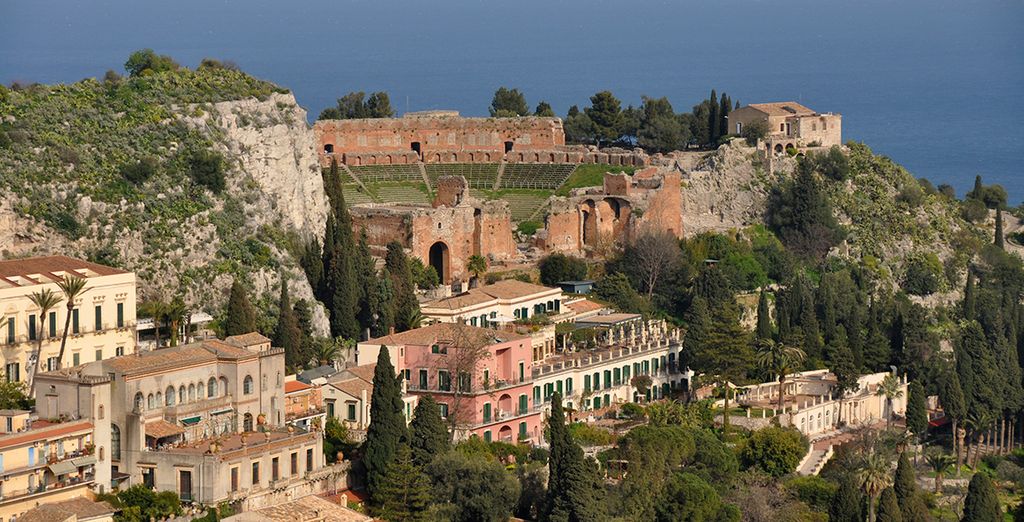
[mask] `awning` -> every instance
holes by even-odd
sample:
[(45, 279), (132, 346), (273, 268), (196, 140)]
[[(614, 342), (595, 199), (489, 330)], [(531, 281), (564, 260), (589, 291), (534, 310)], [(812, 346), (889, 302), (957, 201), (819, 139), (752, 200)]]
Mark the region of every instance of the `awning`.
[(219, 415), (232, 412), (235, 411), (230, 407), (226, 407), (228, 408), (224, 408), (210, 412), (211, 415)]
[(48, 466), (48, 467), (54, 474), (58, 476), (63, 475), (70, 473), (76, 472), (77, 468), (71, 460), (67, 460), (65, 461), (61, 461)]
[(72, 459), (71, 460), (75, 467), (81, 467), (89, 465), (95, 464), (97, 460), (94, 455), (88, 455)]
[(153, 421), (146, 421), (145, 428), (146, 436), (158, 439), (184, 433), (184, 429), (176, 425), (161, 419)]
[(201, 416), (193, 416), (195, 417), (191, 417), (185, 418), (180, 420), (181, 423), (187, 426), (195, 425), (196, 424), (201, 420)]

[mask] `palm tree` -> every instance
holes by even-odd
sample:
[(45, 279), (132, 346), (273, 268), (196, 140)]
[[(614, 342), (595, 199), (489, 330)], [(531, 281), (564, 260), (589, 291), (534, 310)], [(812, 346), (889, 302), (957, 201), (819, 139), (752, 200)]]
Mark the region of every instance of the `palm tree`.
[(175, 297), (170, 303), (166, 304), (162, 311), (164, 320), (170, 324), (170, 346), (177, 346), (178, 342), (180, 327), (189, 311), (180, 297)]
[(869, 450), (864, 456), (857, 471), (857, 476), (862, 488), (869, 497), (869, 522), (874, 522), (876, 517), (875, 506), (877, 499), (881, 492), (890, 485), (891, 473), (891, 463), (878, 452)]
[(51, 289), (47, 288), (33, 293), (29, 296), (30, 301), (39, 309), (39, 324), (37, 332), (33, 332), (36, 336), (36, 348), (33, 355), (30, 359), (30, 367), (28, 373), (29, 396), (32, 396), (34, 391), (34, 378), (40, 364), (41, 352), (45, 331), (45, 321), (50, 312), (59, 305), (61, 299), (59, 295)]
[(903, 396), (903, 390), (899, 379), (894, 373), (889, 373), (881, 382), (876, 392), (876, 396), (885, 396), (888, 412), (887, 419), (887, 429), (891, 428), (892, 419), (894, 415), (893, 408), (893, 401)]
[(160, 328), (166, 313), (167, 303), (157, 300), (143, 302), (139, 307), (139, 313), (144, 317), (148, 317), (152, 318), (154, 325), (154, 329), (156, 340), (156, 348), (160, 348), (161, 342)]
[(929, 466), (935, 473), (935, 493), (940, 494), (942, 487), (942, 482), (944, 474), (948, 472), (955, 460), (952, 456), (948, 455), (937, 449), (937, 451), (928, 452), (926, 456), (926, 461)]
[(781, 342), (777, 342), (771, 339), (762, 339), (757, 342), (756, 353), (756, 364), (765, 371), (778, 376), (779, 387), (778, 408), (780, 414), (784, 412), (785, 386), (786, 377), (798, 366), (803, 362), (806, 356), (805, 352), (799, 348), (787, 346)]
[(58, 286), (63, 293), (66, 300), (67, 314), (60, 347), (57, 360), (57, 368), (60, 369), (62, 364), (62, 359), (66, 348), (66, 344), (76, 299), (86, 291), (86, 280), (83, 278), (65, 275), (62, 280), (57, 283)]
[(980, 456), (981, 447), (984, 443), (985, 436), (985, 432), (990, 426), (992, 422), (992, 416), (989, 412), (970, 411), (965, 422), (971, 431), (971, 437), (974, 441), (975, 450), (972, 462), (970, 451), (970, 445), (967, 446), (966, 464), (975, 469)]
[(485, 257), (478, 255), (473, 255), (469, 257), (467, 264), (467, 268), (475, 277), (479, 283), (482, 274), (486, 273), (488, 268), (488, 263)]
[(410, 330), (419, 328), (424, 318), (420, 310), (418, 308), (409, 312), (408, 321), (408, 325)]
[(319, 339), (314, 346), (314, 357), (320, 367), (321, 366), (329, 364), (336, 359), (340, 352), (339, 344), (332, 339)]

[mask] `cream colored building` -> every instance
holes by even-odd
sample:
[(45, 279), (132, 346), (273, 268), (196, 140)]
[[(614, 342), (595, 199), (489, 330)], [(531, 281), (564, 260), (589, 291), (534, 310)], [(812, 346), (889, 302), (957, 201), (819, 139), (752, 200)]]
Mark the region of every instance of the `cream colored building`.
[[(27, 381), (30, 371), (30, 357), (36, 348), (38, 340), (42, 339), (39, 372), (55, 370), (62, 336), (68, 313), (66, 301), (57, 285), (65, 276), (85, 278), (87, 288), (76, 300), (72, 312), (63, 366), (73, 366), (135, 352), (136, 280), (134, 273), (64, 256), (49, 256), (0, 261), (0, 357), (7, 380)], [(61, 297), (60, 303), (44, 317), (30, 299), (31, 294), (48, 289)]]
[(249, 334), (138, 353), (41, 374), (37, 378), (37, 407), (40, 418), (60, 417), (90, 419), (96, 427), (95, 443), (102, 455), (106, 447), (110, 457), (105, 470), (120, 485), (144, 484), (161, 491), (174, 491), (184, 500), (210, 504), (244, 499), (250, 505), (260, 505), (276, 495), (308, 494), (322, 491), (330, 477), (323, 469), (322, 434), (315, 428), (286, 427), (284, 353), (261, 334)]
[(841, 115), (833, 113), (819, 113), (796, 102), (778, 102), (751, 104), (732, 111), (727, 117), (730, 133), (741, 135), (746, 128), (756, 121), (763, 121), (767, 126), (767, 135), (758, 146), (767, 153), (782, 153), (789, 149), (803, 149), (813, 147), (829, 147), (842, 144)]
[(42, 504), (18, 517), (17, 522), (113, 522), (115, 513), (119, 511), (106, 502), (95, 502), (83, 496), (69, 499)]
[(0, 501), (0, 522), (11, 522), (37, 506), (92, 495), (92, 489), (104, 480), (109, 481), (109, 474), (97, 473), (98, 464), (106, 463), (109, 469), (109, 455), (98, 450), (93, 439), (93, 424), (87, 420), (52, 422), (40, 420), (30, 423), (28, 411), (5, 410), (0, 412)]

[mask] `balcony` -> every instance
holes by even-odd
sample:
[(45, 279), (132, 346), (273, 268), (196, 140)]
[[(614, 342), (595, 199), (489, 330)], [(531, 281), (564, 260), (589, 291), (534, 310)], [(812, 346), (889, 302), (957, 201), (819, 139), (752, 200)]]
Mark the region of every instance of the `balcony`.
[(311, 408), (296, 412), (287, 412), (285, 418), (286, 422), (294, 422), (319, 416), (326, 413), (326, 409), (323, 407), (318, 407), (314, 408)]
[(0, 502), (4, 502), (14, 500), (23, 500), (30, 497), (44, 495), (59, 490), (63, 490), (76, 487), (87, 487), (93, 483), (95, 475), (91, 464), (80, 476), (70, 477), (45, 484), (41, 484), (34, 488), (30, 488), (8, 491), (6, 490), (0, 491)]

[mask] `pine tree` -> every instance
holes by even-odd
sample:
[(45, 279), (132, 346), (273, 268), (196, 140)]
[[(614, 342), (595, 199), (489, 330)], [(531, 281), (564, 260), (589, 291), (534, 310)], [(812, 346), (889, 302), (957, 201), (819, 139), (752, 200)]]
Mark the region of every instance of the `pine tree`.
[(281, 274), (281, 289), (279, 301), (279, 309), (278, 322), (274, 331), (273, 342), (275, 346), (284, 348), (286, 367), (292, 371), (303, 368), (308, 361), (302, 352), (303, 340), (303, 333), (299, 325), (289, 298), (287, 281), (284, 274)]
[(911, 432), (919, 441), (923, 441), (927, 431), (928, 425), (928, 421), (926, 403), (926, 394), (924, 389), (919, 380), (913, 380), (909, 386), (906, 410), (907, 420), (907, 427)]
[(1003, 514), (997, 494), (993, 485), (985, 473), (976, 473), (972, 478), (969, 484), (967, 496), (965, 500), (962, 522), (1000, 522), (1004, 520)]
[(383, 488), (385, 474), (388, 467), (394, 461), (400, 444), (407, 439), (407, 435), (400, 379), (392, 365), (387, 347), (381, 346), (374, 372), (370, 411), (370, 424), (367, 431), (363, 463), (367, 474), (367, 489), (373, 502), (379, 505), (385, 500)]
[(426, 466), (433, 458), (447, 450), (449, 446), (449, 437), (445, 423), (441, 417), (438, 403), (429, 394), (421, 397), (415, 410), (410, 427), (410, 443), (414, 462), (419, 466)]
[(912, 500), (917, 494), (916, 480), (913, 469), (907, 457), (905, 452), (901, 452), (899, 457), (895, 475), (893, 487), (898, 505), (901, 511), (906, 512), (910, 506)]
[(757, 308), (756, 337), (757, 340), (768, 339), (772, 337), (772, 329), (769, 306), (768, 300), (766, 292), (763, 289), (760, 294)]
[(398, 448), (395, 460), (388, 467), (382, 481), (381, 490), (383, 500), (377, 514), (381, 518), (390, 522), (424, 522), (430, 519), (427, 512), (431, 502), (431, 486), (429, 478), (422, 472), (420, 467), (414, 464), (409, 446), (401, 443)]
[(225, 336), (239, 335), (256, 331), (256, 312), (249, 299), (246, 291), (243, 285), (236, 279), (232, 284), (230, 291), (229, 299), (226, 307), (225, 318), (223, 325), (223, 331)]
[(396, 242), (388, 243), (385, 261), (385, 268), (390, 278), (393, 292), (393, 315), (396, 331), (404, 331), (415, 327), (412, 320), (419, 310), (419, 305), (415, 295), (415, 286), (407, 258), (400, 244)]
[(842, 477), (839, 483), (839, 488), (830, 505), (829, 510), (829, 522), (863, 522), (864, 518), (863, 513), (864, 497), (853, 474), (849, 473)]
[(975, 284), (975, 280), (973, 272), (968, 268), (967, 280), (964, 292), (964, 297), (962, 307), (963, 320), (971, 321), (976, 319), (976, 307)]
[(566, 425), (560, 394), (556, 392), (553, 396), (548, 430), (550, 447), (549, 462), (549, 476), (547, 498), (541, 520), (548, 521), (566, 521), (579, 522), (603, 519), (599, 497), (600, 487), (596, 471), (585, 459), (581, 447), (573, 441)]
[(892, 487), (884, 489), (881, 495), (877, 510), (876, 522), (903, 522), (902, 514), (895, 494)]
[(995, 235), (994, 242), (995, 246), (1001, 249), (1004, 249), (1004, 237), (1003, 224), (1002, 213), (1001, 209), (997, 208), (996, 210), (995, 225)]

